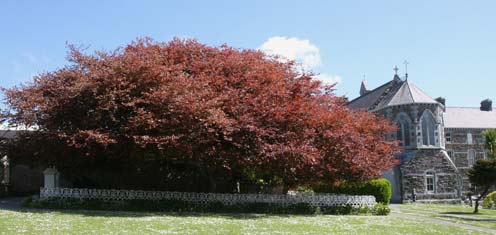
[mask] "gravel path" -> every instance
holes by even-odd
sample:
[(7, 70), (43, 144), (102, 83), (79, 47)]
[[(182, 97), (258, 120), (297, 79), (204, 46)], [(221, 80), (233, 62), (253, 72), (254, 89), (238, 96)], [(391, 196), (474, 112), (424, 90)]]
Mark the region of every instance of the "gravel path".
[(475, 230), (489, 233), (496, 234), (496, 230), (488, 228), (476, 226), (465, 224), (458, 223), (427, 217), (422, 216), (403, 213), (399, 210), (399, 208), (397, 204), (391, 204), (390, 207), (392, 210), (390, 216), (394, 216), (399, 218), (410, 219), (420, 220), (427, 221), (433, 223), (445, 225), (454, 226), (466, 229)]

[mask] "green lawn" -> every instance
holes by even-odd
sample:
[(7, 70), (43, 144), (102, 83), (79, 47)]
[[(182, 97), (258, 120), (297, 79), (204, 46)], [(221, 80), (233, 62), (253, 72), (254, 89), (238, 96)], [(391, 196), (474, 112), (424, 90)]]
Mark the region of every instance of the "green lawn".
[(418, 220), (398, 218), (393, 216), (339, 216), (321, 215), (315, 216), (234, 214), (230, 215), (210, 214), (141, 213), (119, 212), (81, 211), (7, 210), (0, 209), (0, 234), (382, 234), (486, 234), (472, 230), (466, 230), (458, 227), (446, 225), (440, 225)]
[(483, 209), (479, 206), (479, 214), (472, 214), (474, 208), (466, 205), (456, 205), (434, 204), (403, 204), (398, 207), (400, 212), (404, 213), (417, 215), (449, 221), (494, 229), (496, 229), (496, 210), (491, 210)]

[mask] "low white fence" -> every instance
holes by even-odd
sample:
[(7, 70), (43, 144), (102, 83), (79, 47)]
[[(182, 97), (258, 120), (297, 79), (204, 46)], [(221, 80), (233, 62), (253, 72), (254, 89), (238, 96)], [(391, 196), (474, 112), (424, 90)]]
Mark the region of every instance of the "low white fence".
[(373, 207), (376, 203), (374, 196), (357, 196), (329, 194), (300, 194), (294, 195), (272, 194), (231, 194), (209, 193), (178, 192), (158, 191), (124, 190), (90, 189), (68, 188), (41, 188), (40, 193), (40, 198), (44, 199), (52, 197), (67, 198), (90, 199), (115, 200), (160, 200), (175, 199), (199, 203), (220, 202), (227, 205), (250, 203), (273, 203), (283, 205), (288, 205), (300, 203), (308, 203), (313, 205), (326, 207), (331, 206), (345, 206), (350, 205), (354, 207)]

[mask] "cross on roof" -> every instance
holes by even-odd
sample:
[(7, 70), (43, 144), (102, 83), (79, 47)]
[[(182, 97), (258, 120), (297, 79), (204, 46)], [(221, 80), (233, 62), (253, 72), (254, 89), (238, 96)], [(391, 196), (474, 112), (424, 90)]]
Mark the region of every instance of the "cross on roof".
[(399, 70), (397, 66), (395, 66), (393, 70), (395, 71), (395, 75), (397, 75), (398, 71)]
[(406, 60), (404, 61), (405, 69), (405, 78), (408, 79), (408, 66), (409, 62)]

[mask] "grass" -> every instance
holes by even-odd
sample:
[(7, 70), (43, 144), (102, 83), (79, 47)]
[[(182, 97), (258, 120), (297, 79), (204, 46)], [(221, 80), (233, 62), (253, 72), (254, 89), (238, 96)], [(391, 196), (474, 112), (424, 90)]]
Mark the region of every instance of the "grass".
[(491, 210), (479, 208), (479, 214), (473, 214), (474, 208), (466, 205), (456, 204), (452, 205), (440, 204), (403, 204), (398, 206), (399, 211), (403, 213), (418, 215), (427, 217), (471, 225), (489, 228), (496, 229), (496, 210)]
[(391, 216), (343, 216), (321, 215), (310, 216), (296, 215), (233, 214), (197, 214), (122, 212), (71, 210), (12, 210), (0, 209), (0, 234), (272, 234), (423, 234), (486, 234), (472, 230), (466, 230), (455, 226), (441, 225), (419, 220), (408, 220)]

